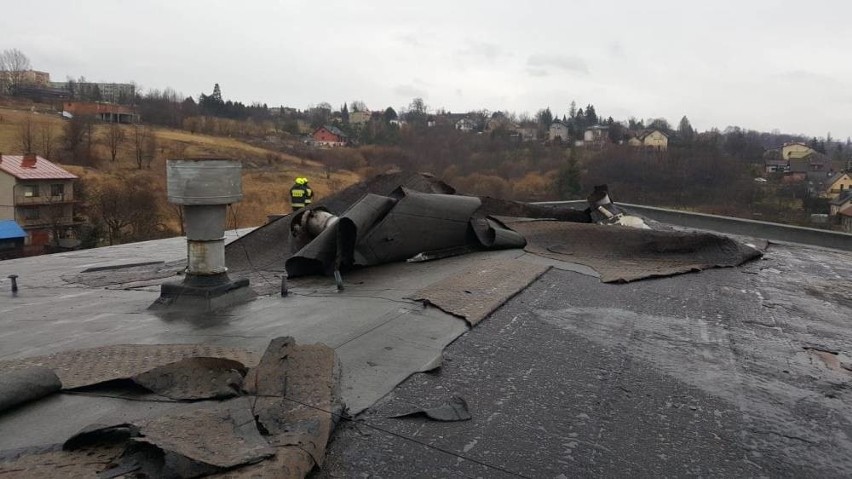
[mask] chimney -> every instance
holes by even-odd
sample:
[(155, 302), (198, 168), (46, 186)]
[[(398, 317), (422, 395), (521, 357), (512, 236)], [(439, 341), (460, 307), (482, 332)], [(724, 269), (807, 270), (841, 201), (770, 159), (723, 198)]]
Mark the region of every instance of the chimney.
[(25, 168), (36, 168), (37, 160), (37, 155), (33, 153), (26, 153), (23, 157), (21, 166)]

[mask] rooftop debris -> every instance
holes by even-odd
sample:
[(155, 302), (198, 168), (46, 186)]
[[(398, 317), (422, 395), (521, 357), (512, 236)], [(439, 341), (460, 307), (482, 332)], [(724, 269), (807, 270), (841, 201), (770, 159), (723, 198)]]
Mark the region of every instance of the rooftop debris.
[(423, 416), (436, 421), (450, 422), (457, 421), (464, 421), (472, 419), (467, 403), (461, 396), (454, 396), (449, 400), (436, 406), (430, 407), (418, 408), (409, 412), (394, 415), (389, 417), (396, 418), (400, 418), (416, 416)]
[[(339, 366), (334, 351), (323, 345), (297, 345), (292, 338), (273, 339), (260, 361), (249, 352), (220, 348), (219, 354), (241, 357), (254, 367), (248, 369), (234, 359), (191, 355), (212, 352), (208, 345), (161, 345), (130, 347), (97, 348), (40, 358), (0, 363), (0, 370), (24, 375), (29, 370), (15, 367), (32, 362), (50, 364), (76, 386), (98, 384), (91, 381), (107, 378), (126, 377), (162, 396), (140, 397), (136, 401), (161, 400), (163, 396), (179, 400), (226, 399), (217, 403), (201, 402), (189, 409), (127, 422), (90, 426), (65, 441), (61, 453), (56, 447), (20, 451), (15, 454), (0, 454), (0, 474), (4, 477), (67, 477), (68, 470), (82, 476), (116, 477), (129, 474), (147, 477), (197, 477), (221, 473), (228, 477), (303, 477), (323, 461), (326, 444), (342, 409), (338, 396)], [(100, 354), (101, 367), (89, 376), (73, 370), (84, 365), (82, 358), (91, 358), (97, 349)], [(128, 354), (133, 360), (122, 359), (122, 352)], [(120, 383), (111, 382), (111, 387), (120, 387)]]
[(590, 207), (584, 210), (507, 201), (491, 198), (456, 195), (453, 188), (426, 175), (410, 173), (395, 173), (376, 177), (354, 186), (310, 208), (322, 212), (326, 228), (317, 234), (310, 234), (306, 224), (311, 213), (304, 210), (277, 220), (229, 245), (227, 252), (235, 258), (229, 264), (259, 271), (281, 271), (282, 262), (289, 277), (320, 274), (329, 275), (355, 267), (407, 260), (414, 262), (440, 258), (485, 249), (524, 248), (530, 253), (567, 262), (586, 265), (600, 272), (603, 282), (627, 282), (645, 278), (665, 276), (716, 267), (736, 266), (761, 255), (760, 251), (725, 236), (703, 233), (652, 230), (640, 217), (628, 214), (611, 201), (607, 185), (598, 185), (588, 199)]
[[(477, 221), (474, 215), (482, 203), (477, 197), (420, 193), (400, 187), (388, 196), (369, 194), (350, 207), (339, 219), (313, 238), (308, 238), (303, 247), (285, 262), (289, 277), (317, 274), (330, 274), (334, 271), (405, 260), (420, 253), (444, 250), (468, 245), (481, 249), (521, 248), (525, 243), (523, 238), (495, 221)], [(303, 209), (293, 217), (293, 225), (298, 225)], [(306, 228), (301, 228), (293, 238), (299, 241)]]
[(537, 265), (515, 260), (476, 261), (467, 269), (452, 277), (441, 280), (419, 291), (411, 298), (434, 306), (450, 314), (464, 318), (473, 327), (548, 270), (548, 266)]
[(732, 267), (762, 256), (762, 251), (725, 236), (701, 232), (659, 231), (629, 228), (617, 228), (599, 225), (551, 221), (526, 221), (500, 218), (510, 227), (524, 236), (527, 240), (526, 251), (541, 256), (572, 263), (578, 263), (591, 267), (601, 274), (601, 281), (609, 283), (624, 283), (646, 278), (659, 277), (716, 267)]
[(203, 344), (168, 344), (166, 345), (115, 345), (61, 352), (46, 356), (0, 361), (0, 372), (24, 369), (36, 366), (45, 367), (53, 370), (62, 382), (63, 389), (68, 390), (123, 379), (129, 379), (159, 367), (174, 363), (187, 358), (220, 358), (229, 359), (250, 367), (257, 364), (258, 359), (256, 354), (242, 349), (222, 347)]
[(42, 367), (31, 367), (25, 369), (5, 371), (0, 371), (0, 412), (30, 401), (38, 399), (60, 390), (62, 385), (59, 379), (52, 370)]

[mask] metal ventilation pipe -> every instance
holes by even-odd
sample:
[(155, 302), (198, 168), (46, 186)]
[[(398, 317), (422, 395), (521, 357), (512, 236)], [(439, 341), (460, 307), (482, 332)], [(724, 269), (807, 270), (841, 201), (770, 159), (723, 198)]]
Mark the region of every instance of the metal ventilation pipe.
[(184, 206), (185, 229), (188, 243), (188, 263), (187, 274), (191, 275), (208, 276), (226, 273), (224, 249), (224, 230), (228, 205), (242, 200), (241, 181), (241, 164), (236, 161), (220, 159), (199, 159), (197, 160), (170, 160), (167, 164), (167, 186), (168, 202)]
[(195, 305), (190, 301), (202, 300), (206, 309), (229, 305), (247, 299), (248, 293), (235, 294), (240, 290), (249, 291), (247, 279), (232, 281), (228, 278), (225, 262), (225, 251), (224, 232), (226, 220), (227, 206), (242, 200), (241, 181), (241, 162), (223, 159), (182, 159), (167, 161), (167, 193), (169, 202), (183, 207), (185, 228), (187, 239), (187, 271), (182, 283), (167, 283), (162, 285), (160, 298), (154, 306), (169, 306), (175, 303), (185, 302), (189, 306)]

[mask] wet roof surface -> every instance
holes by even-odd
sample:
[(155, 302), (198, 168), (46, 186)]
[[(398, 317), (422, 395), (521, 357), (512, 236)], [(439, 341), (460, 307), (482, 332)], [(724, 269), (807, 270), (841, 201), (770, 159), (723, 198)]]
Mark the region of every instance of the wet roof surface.
[[(292, 282), (290, 297), (267, 296), (220, 314), (180, 317), (158, 316), (145, 309), (158, 295), (157, 282), (92, 287), (61, 279), (90, 268), (180, 259), (186, 252), (183, 238), (164, 240), (0, 262), (0, 360), (109, 344), (200, 343), (262, 351), (273, 337), (290, 335), (301, 344), (321, 342), (335, 349), (343, 367), (342, 396), (362, 424), (342, 423), (331, 444), (324, 473), (330, 476), (469, 476), (692, 475), (849, 476), (852, 472), (852, 393), (852, 324), (852, 254), (806, 246), (771, 245), (764, 258), (742, 266), (619, 285), (602, 283), (588, 267), (508, 249), (416, 264), (396, 263), (347, 274), (345, 291), (337, 293), (331, 280), (316, 277)], [(463, 273), (486, 259), (553, 266), (527, 288), (471, 330), (463, 320), (406, 298), (430, 285)], [(162, 405), (60, 394), (0, 416), (0, 429), (20, 432), (0, 437), (0, 450), (55, 442), (108, 414), (114, 417), (155, 415)], [(454, 393), (467, 400), (473, 419), (464, 422), (436, 423), (421, 418), (387, 419), (402, 410), (448, 400)], [(7, 274), (19, 274), (20, 293), (12, 298)], [(267, 270), (255, 278), (276, 288), (280, 279)]]
[[(333, 439), (323, 477), (397, 477), (416, 474), (428, 477), (548, 477), (603, 476), (840, 477), (852, 474), (852, 387), (852, 328), (852, 265), (848, 254), (798, 247), (772, 246), (764, 259), (741, 267), (611, 286), (584, 275), (553, 269), (445, 350), (444, 366), (437, 372), (414, 375), (353, 423), (344, 423)], [(441, 423), (424, 419), (394, 419), (389, 417), (409, 407), (444, 401), (455, 395), (465, 398), (473, 418), (470, 422)]]

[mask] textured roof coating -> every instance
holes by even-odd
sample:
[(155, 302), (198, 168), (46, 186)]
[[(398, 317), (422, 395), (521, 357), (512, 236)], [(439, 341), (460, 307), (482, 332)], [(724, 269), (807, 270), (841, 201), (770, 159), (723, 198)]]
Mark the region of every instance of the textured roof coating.
[(3, 171), (19, 179), (28, 180), (51, 179), (77, 179), (78, 177), (57, 165), (39, 156), (35, 157), (36, 161), (29, 164), (25, 161), (25, 157), (20, 155), (0, 155), (0, 171)]

